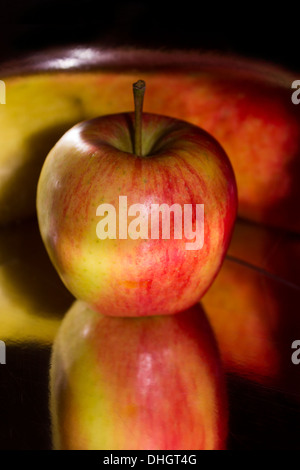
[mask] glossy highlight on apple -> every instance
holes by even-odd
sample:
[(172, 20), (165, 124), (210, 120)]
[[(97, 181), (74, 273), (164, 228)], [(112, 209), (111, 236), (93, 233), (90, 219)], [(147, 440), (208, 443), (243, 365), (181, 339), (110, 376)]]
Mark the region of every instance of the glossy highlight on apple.
[[(196, 204), (194, 222), (193, 224), (193, 204), (184, 204), (183, 207), (179, 204), (174, 203), (171, 206), (167, 204), (143, 204), (139, 203), (133, 204), (128, 207), (127, 196), (119, 196), (119, 206), (117, 211), (113, 204), (105, 203), (98, 205), (96, 212), (96, 216), (102, 216), (102, 219), (97, 223), (96, 230), (97, 237), (101, 240), (110, 239), (127, 239), (128, 237), (134, 240), (141, 239), (171, 239), (171, 231), (174, 239), (181, 239), (194, 240), (185, 244), (186, 250), (198, 250), (202, 248), (204, 243), (204, 204)], [(128, 217), (135, 217), (128, 223)], [(173, 230), (170, 229), (173, 224)]]

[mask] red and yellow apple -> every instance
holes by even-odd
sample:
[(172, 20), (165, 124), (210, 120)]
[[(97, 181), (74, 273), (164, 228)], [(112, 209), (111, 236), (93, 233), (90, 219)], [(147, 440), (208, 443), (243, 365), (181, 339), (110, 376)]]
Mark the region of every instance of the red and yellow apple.
[[(144, 113), (142, 121), (142, 156), (133, 154), (132, 131), (134, 124), (133, 112), (100, 117), (80, 123), (64, 134), (48, 155), (42, 168), (37, 191), (37, 209), (41, 236), (51, 259), (66, 286), (77, 299), (86, 301), (91, 308), (107, 315), (133, 316), (146, 315), (162, 315), (176, 313), (189, 307), (198, 301), (213, 281), (221, 265), (229, 243), (236, 216), (237, 198), (235, 179), (229, 159), (217, 141), (203, 130), (189, 123), (168, 117)], [(171, 208), (176, 204), (182, 211), (182, 218), (179, 224), (182, 231), (181, 236), (174, 235), (175, 218), (170, 220), (170, 240), (163, 237), (162, 221), (155, 238), (152, 231), (152, 208), (155, 204), (159, 206), (163, 204)], [(98, 206), (106, 203), (116, 209), (115, 222), (118, 228), (113, 236), (100, 240), (97, 231), (99, 221)], [(198, 226), (197, 205), (204, 205), (204, 226), (203, 245), (189, 246), (188, 234), (182, 227), (188, 221), (183, 209), (190, 205), (195, 244), (203, 231), (203, 224)], [(129, 207), (141, 204), (138, 235), (131, 235), (131, 225), (134, 220), (130, 215)], [(120, 211), (120, 197), (127, 197), (128, 221)], [(147, 220), (146, 235), (141, 219)], [(120, 234), (120, 228), (125, 224), (125, 236)]]
[[(132, 108), (128, 89), (138, 76), (147, 81), (148, 88), (145, 104), (145, 112), (168, 115), (190, 122), (203, 128), (218, 140), (230, 158), (236, 175), (239, 197), (239, 215), (248, 219), (300, 232), (299, 218), (295, 217), (300, 193), (298, 182), (300, 145), (299, 107), (291, 102), (291, 85), (296, 75), (275, 65), (239, 57), (230, 57), (207, 53), (176, 51), (162, 51), (119, 49), (112, 50), (93, 47), (79, 47), (52, 51), (28, 57), (2, 67), (1, 79), (5, 80), (7, 92), (6, 105), (0, 106), (0, 165), (2, 178), (0, 192), (0, 222), (6, 223), (34, 214), (36, 184), (45, 157), (55, 143), (69, 127), (82, 120), (113, 113), (126, 112)], [(22, 198), (19, 191), (22, 186)]]
[(177, 315), (130, 318), (110, 317), (91, 310), (82, 302), (76, 301), (64, 318), (53, 345), (50, 373), (50, 403), (54, 449), (74, 450), (210, 450), (226, 448), (228, 413), (226, 385), (221, 361), (213, 333), (201, 306), (197, 305)]

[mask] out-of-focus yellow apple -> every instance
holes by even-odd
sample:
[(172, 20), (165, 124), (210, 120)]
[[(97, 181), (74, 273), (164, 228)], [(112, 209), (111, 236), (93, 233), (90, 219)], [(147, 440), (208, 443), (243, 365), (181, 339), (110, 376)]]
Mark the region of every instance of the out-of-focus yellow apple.
[(38, 342), (44, 344), (51, 344), (61, 322), (62, 317), (74, 299), (61, 282), (49, 259), (39, 234), (37, 222), (35, 220), (21, 223), (13, 227), (0, 229), (0, 340), (7, 342)]

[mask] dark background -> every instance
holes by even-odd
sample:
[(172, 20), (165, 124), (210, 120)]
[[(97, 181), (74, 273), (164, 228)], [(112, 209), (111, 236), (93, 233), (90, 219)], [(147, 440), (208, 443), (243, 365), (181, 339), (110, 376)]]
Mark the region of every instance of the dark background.
[(136, 1), (90, 0), (81, 1), (75, 0), (0, 0), (0, 62), (31, 52), (54, 46), (96, 42), (104, 46), (135, 46), (157, 48), (175, 48), (220, 51), (226, 54), (237, 54), (249, 57), (268, 60), (296, 71), (300, 69), (298, 47), (300, 35), (296, 7), (283, 8), (283, 5), (266, 8), (245, 2), (238, 3), (199, 2), (178, 1), (172, 2), (153, 1), (145, 3)]

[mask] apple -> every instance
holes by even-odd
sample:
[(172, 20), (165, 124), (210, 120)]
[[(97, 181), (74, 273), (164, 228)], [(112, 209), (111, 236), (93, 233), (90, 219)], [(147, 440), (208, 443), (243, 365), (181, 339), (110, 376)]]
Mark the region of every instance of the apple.
[[(130, 316), (161, 315), (176, 313), (189, 307), (198, 301), (213, 281), (223, 261), (230, 239), (236, 216), (237, 198), (235, 178), (229, 159), (217, 141), (203, 130), (189, 123), (165, 116), (142, 112), (142, 100), (133, 113), (123, 113), (100, 117), (79, 123), (64, 134), (47, 156), (40, 175), (37, 191), (37, 211), (41, 235), (51, 260), (65, 285), (77, 299), (85, 301), (92, 309), (108, 315)], [(166, 207), (161, 220), (159, 210)], [(142, 149), (137, 150), (137, 136)]]
[(213, 450), (226, 448), (228, 428), (228, 409), (226, 385), (223, 369), (215, 339), (203, 309), (199, 304), (177, 315), (130, 318), (110, 317), (91, 310), (82, 301), (76, 301), (65, 315), (53, 345), (50, 370), (50, 405), (53, 447), (57, 450)]
[(86, 46), (43, 51), (5, 64), (1, 67), (1, 79), (5, 81), (7, 94), (6, 104), (0, 106), (0, 162), (1, 174), (0, 201), (0, 224), (10, 223), (29, 216), (35, 213), (36, 185), (44, 159), (52, 147), (68, 128), (80, 121), (103, 115), (129, 111), (132, 101), (127, 91), (137, 74), (149, 84), (144, 108), (146, 112), (167, 115), (190, 122), (206, 130), (218, 140), (230, 158), (236, 175), (239, 197), (238, 211), (240, 216), (257, 222), (300, 232), (300, 221), (295, 215), (300, 194), (298, 182), (300, 145), (299, 106), (293, 104), (291, 85), (298, 75), (275, 65), (256, 60), (207, 52), (137, 50), (130, 48), (114, 49)]

